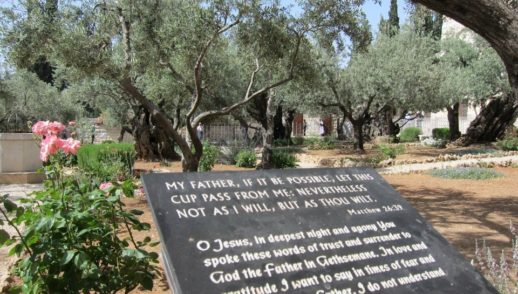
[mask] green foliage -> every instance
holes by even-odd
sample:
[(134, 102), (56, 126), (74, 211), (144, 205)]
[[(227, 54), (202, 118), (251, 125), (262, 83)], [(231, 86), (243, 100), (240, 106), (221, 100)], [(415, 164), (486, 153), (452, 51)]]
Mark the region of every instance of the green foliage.
[(489, 179), (503, 176), (503, 174), (497, 172), (492, 169), (486, 168), (447, 168), (445, 169), (439, 169), (430, 171), (429, 174), (435, 177), (439, 177), (449, 179), (461, 179), (482, 180)]
[(509, 138), (497, 142), (497, 146), (504, 150), (509, 151), (515, 150), (518, 151), (518, 138)]
[(4, 79), (0, 78), (0, 132), (31, 132), (28, 123), (40, 120), (50, 120), (67, 122), (74, 119), (78, 115), (80, 111), (78, 106), (74, 100), (58, 91), (58, 89), (42, 81), (33, 73), (28, 72), (24, 70), (18, 70), (15, 74)]
[(336, 141), (333, 137), (327, 136), (322, 139), (316, 139), (316, 138), (308, 142), (308, 149), (313, 150), (328, 150), (335, 149), (336, 147)]
[(59, 164), (63, 166), (70, 167), (77, 166), (78, 164), (78, 160), (76, 155), (70, 154), (69, 155), (65, 154), (62, 150), (59, 150), (58, 152), (52, 155), (51, 156), (51, 161), (56, 162)]
[(449, 128), (434, 128), (432, 131), (432, 137), (437, 140), (449, 140), (450, 136), (450, 132)]
[(423, 133), (422, 132), (420, 128), (414, 127), (410, 127), (403, 129), (400, 133), (400, 138), (401, 142), (415, 142), (419, 141), (419, 135)]
[(208, 141), (204, 141), (203, 144), (203, 154), (200, 160), (198, 170), (202, 172), (205, 171), (211, 171), (215, 164), (219, 156), (220, 152), (218, 147), (209, 143)]
[(394, 159), (398, 155), (404, 154), (405, 153), (405, 149), (404, 145), (394, 145), (382, 144), (377, 146), (378, 151), (382, 154), (383, 154), (383, 157), (388, 158)]
[(293, 145), (299, 146), (304, 144), (304, 137), (293, 137), (292, 139)]
[(289, 168), (293, 168), (297, 166), (296, 161), (297, 163), (297, 158), (292, 154), (284, 151), (278, 150), (274, 150), (272, 156), (272, 161), (274, 168), (280, 168), (278, 169)]
[(479, 240), (475, 240), (475, 257), (471, 262), (474, 267), (483, 274), (490, 283), (496, 288), (498, 293), (505, 294), (511, 294), (518, 293), (518, 229), (510, 219), (509, 226), (511, 240), (506, 248), (502, 248), (499, 259), (497, 254), (493, 255), (494, 254), (491, 247), (486, 245), (486, 238), (482, 239), (482, 246), (479, 245)]
[(86, 172), (92, 174), (101, 181), (105, 181), (129, 178), (132, 174), (132, 169), (134, 161), (135, 153), (133, 144), (125, 143), (108, 143), (106, 144), (89, 144), (81, 146), (77, 153), (78, 163), (79, 167)]
[(236, 166), (240, 167), (244, 167), (251, 168), (255, 167), (256, 165), (257, 158), (255, 153), (254, 150), (242, 150), (237, 154), (235, 158)]
[[(16, 229), (16, 234), (6, 237), (5, 230), (0, 230), (0, 245), (11, 246), (8, 254), (20, 256), (21, 260), (15, 265), (14, 274), (23, 279), (23, 293), (114, 293), (121, 290), (126, 293), (140, 286), (148, 290), (153, 288), (153, 280), (157, 275), (158, 254), (147, 251), (144, 247), (158, 245), (147, 236), (142, 240), (134, 240), (132, 231), (149, 231), (150, 225), (139, 220), (142, 211), (126, 209), (121, 197), (132, 197), (135, 186), (131, 181), (113, 183), (111, 187), (101, 191), (95, 186), (99, 183), (87, 178), (64, 177), (60, 172), (61, 167), (49, 166), (46, 172), (61, 174), (45, 182), (44, 189), (34, 193), (29, 197), (21, 200), (22, 205), (16, 205), (5, 196), (0, 198), (0, 211), (7, 223)], [(15, 226), (24, 226), (23, 234)], [(129, 232), (122, 236), (121, 231)]]
[(273, 146), (278, 147), (287, 146), (291, 145), (291, 141), (288, 139), (275, 139), (273, 142)]

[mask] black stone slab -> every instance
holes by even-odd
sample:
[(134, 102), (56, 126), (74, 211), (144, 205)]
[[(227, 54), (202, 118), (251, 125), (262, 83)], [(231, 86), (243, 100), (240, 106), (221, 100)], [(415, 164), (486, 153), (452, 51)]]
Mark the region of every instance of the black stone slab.
[(495, 289), (436, 231), (389, 185), (373, 169), (305, 169), (232, 172), (149, 174), (142, 177), (147, 196), (160, 234), (168, 278), (175, 294), (228, 293), (313, 293), (318, 294), (375, 293), (498, 293)]

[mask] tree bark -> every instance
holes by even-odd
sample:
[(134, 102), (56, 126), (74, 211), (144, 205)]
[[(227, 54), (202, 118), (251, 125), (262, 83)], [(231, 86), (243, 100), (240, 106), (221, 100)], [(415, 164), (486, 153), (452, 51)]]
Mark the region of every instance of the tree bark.
[(353, 126), (353, 131), (355, 140), (354, 147), (355, 150), (364, 151), (364, 120), (360, 119), (356, 119), (358, 120), (350, 120)]
[(515, 121), (518, 116), (518, 99), (511, 94), (508, 94), (505, 98), (493, 99), (483, 108), (475, 119), (470, 125), (467, 131), (467, 134), (463, 136), (458, 140), (455, 143), (462, 146), (466, 146), (474, 143), (485, 142), (491, 142), (503, 137), (507, 128)]
[(447, 107), (447, 112), (449, 127), (450, 134), (450, 138), (449, 138), (452, 142), (460, 138), (461, 134), (459, 126), (459, 113), (460, 103), (458, 102), (452, 106)]
[(132, 123), (132, 129), (126, 126), (122, 128), (119, 140), (122, 141), (124, 132), (129, 132), (134, 136), (136, 153), (138, 159), (153, 161), (158, 160), (180, 160), (181, 158), (174, 150), (172, 141), (161, 128), (157, 127), (156, 123), (152, 118), (146, 109), (140, 108), (136, 113)]
[(160, 128), (169, 138), (173, 138), (181, 150), (182, 154), (182, 163), (183, 171), (197, 171), (199, 162), (199, 156), (197, 159), (195, 153), (194, 155), (186, 141), (176, 129), (172, 123), (168, 118), (152, 101), (148, 99), (141, 93), (139, 89), (134, 86), (130, 78), (125, 78), (120, 81), (120, 85), (123, 90), (134, 99), (148, 112), (152, 119), (156, 122), (156, 126)]
[(273, 136), (274, 140), (281, 139), (285, 139), (285, 133), (286, 133), (284, 124), (283, 123), (283, 107), (280, 105), (278, 105), (275, 110), (275, 112), (273, 124), (274, 132)]
[(274, 104), (274, 97), (268, 95), (267, 99), (266, 116), (266, 124), (267, 126), (265, 130), (263, 130), (263, 140), (262, 157), (261, 164), (256, 168), (261, 169), (270, 169), (274, 168), (273, 157), (273, 151), (274, 129), (274, 120), (275, 112), (276, 108)]
[(503, 97), (494, 99), (484, 108), (470, 125), (465, 136), (455, 143), (463, 145), (479, 142), (492, 141), (504, 134), (500, 130), (505, 129), (514, 123), (518, 114), (518, 28), (518, 8), (509, 1), (483, 0), (473, 0), (469, 1), (461, 0), (438, 1), (434, 0), (412, 0), (424, 5), (431, 9), (454, 19), (477, 33), (489, 42), (501, 58), (506, 68), (512, 91)]
[(396, 141), (397, 137), (398, 132), (399, 134), (400, 129), (399, 125), (396, 123), (394, 123), (394, 115), (396, 111), (393, 106), (389, 105), (386, 105), (381, 111), (378, 118), (380, 125), (380, 131), (381, 135), (390, 137), (392, 141)]
[(293, 122), (295, 118), (296, 110), (292, 109), (290, 109), (286, 111), (285, 121), (284, 130), (285, 128), (285, 133), (284, 138), (288, 140), (290, 143), (291, 145), (291, 139), (293, 128)]
[(343, 127), (343, 126), (345, 122), (345, 115), (342, 119), (340, 118), (337, 119), (336, 131), (338, 140), (344, 140), (345, 138)]

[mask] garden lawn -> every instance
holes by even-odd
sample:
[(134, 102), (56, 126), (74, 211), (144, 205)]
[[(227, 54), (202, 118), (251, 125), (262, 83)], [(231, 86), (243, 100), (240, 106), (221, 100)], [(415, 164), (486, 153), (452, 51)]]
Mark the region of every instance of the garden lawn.
[[(458, 250), (470, 261), (474, 256), (475, 239), (486, 238), (488, 245), (492, 247), (494, 256), (499, 256), (503, 248), (510, 248), (509, 220), (512, 219), (514, 223), (518, 225), (518, 168), (497, 168), (496, 170), (504, 174), (504, 177), (481, 181), (471, 180), (452, 180), (433, 177), (425, 174), (386, 175), (382, 176), (397, 190)], [(134, 199), (128, 199), (127, 203), (129, 207), (145, 210), (142, 220), (152, 224), (151, 236), (155, 239), (159, 239), (145, 197), (138, 197)], [(155, 289), (151, 292), (143, 292), (135, 291), (131, 293), (170, 293), (165, 279), (155, 280)], [(179, 171), (179, 165), (169, 167), (159, 167), (173, 171)], [(219, 166), (218, 170), (226, 170), (233, 169), (229, 166)]]

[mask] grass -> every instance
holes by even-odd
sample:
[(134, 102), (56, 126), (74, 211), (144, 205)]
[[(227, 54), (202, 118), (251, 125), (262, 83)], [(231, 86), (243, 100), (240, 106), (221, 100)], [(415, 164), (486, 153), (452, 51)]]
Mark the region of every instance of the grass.
[(432, 176), (449, 179), (460, 179), (481, 180), (490, 179), (504, 176), (500, 173), (492, 169), (486, 168), (470, 168), (462, 167), (460, 168), (450, 168), (433, 170), (428, 173)]

